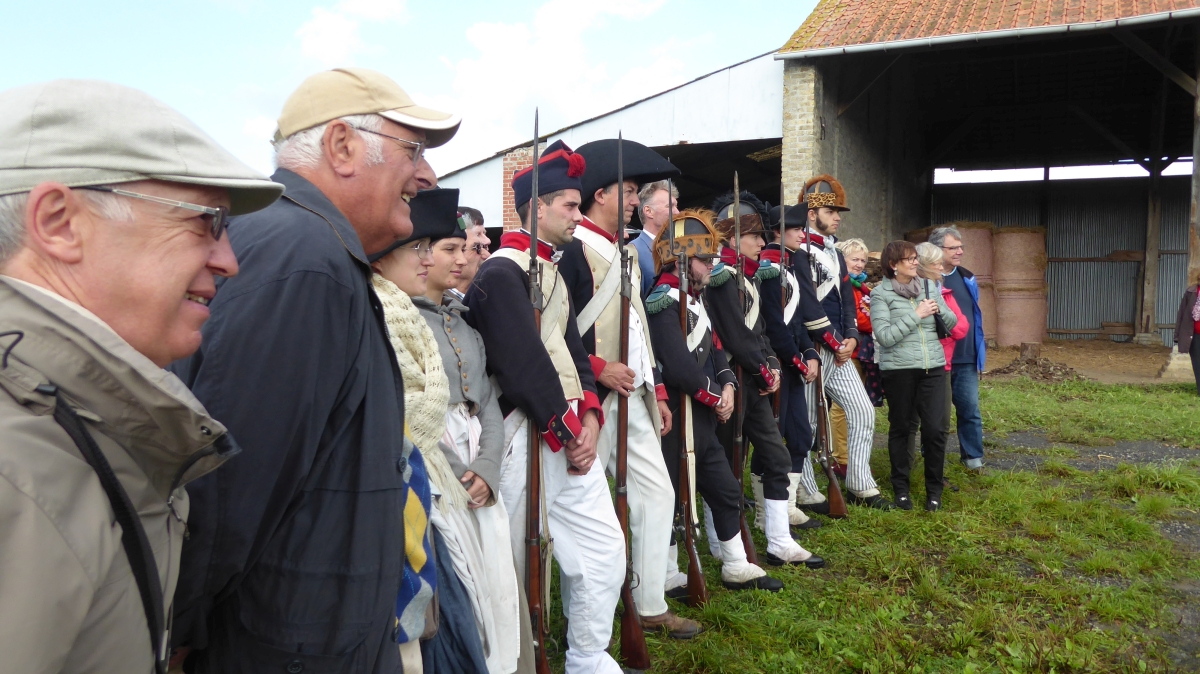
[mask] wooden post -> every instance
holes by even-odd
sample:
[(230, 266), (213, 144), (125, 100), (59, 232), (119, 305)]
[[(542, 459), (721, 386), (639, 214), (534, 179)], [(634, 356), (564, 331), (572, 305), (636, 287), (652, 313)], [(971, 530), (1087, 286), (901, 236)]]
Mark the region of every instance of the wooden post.
[[(1194, 278), (1193, 274), (1200, 268), (1200, 220), (1197, 215), (1200, 211), (1200, 173), (1197, 169), (1200, 162), (1200, 94), (1194, 99), (1193, 118), (1193, 171), (1192, 175), (1189, 226), (1188, 257), (1188, 278)], [(1196, 53), (1194, 66), (1200, 76), (1200, 24), (1194, 28), (1194, 37)]]
[[(1151, 128), (1151, 153), (1148, 164), (1150, 175), (1148, 190), (1148, 201), (1145, 257), (1141, 266), (1142, 278), (1142, 287), (1139, 293), (1139, 304), (1133, 341), (1140, 344), (1161, 345), (1161, 338), (1156, 326), (1156, 300), (1157, 296), (1162, 206), (1161, 193), (1161, 175), (1163, 168), (1163, 143), (1167, 92), (1171, 82), (1163, 76), (1158, 99), (1154, 107)], [(1166, 47), (1169, 55), (1169, 42)]]
[[(1192, 155), (1193, 165), (1188, 235), (1188, 280), (1195, 278), (1194, 274), (1200, 267), (1200, 218), (1200, 171), (1197, 166), (1200, 161), (1200, 91), (1198, 91), (1193, 105), (1193, 132)], [(1190, 366), (1191, 362), (1189, 354), (1180, 354), (1175, 346), (1167, 363), (1158, 377), (1168, 380), (1189, 381)], [(1193, 66), (1200, 76), (1200, 24), (1193, 28), (1195, 56)]]

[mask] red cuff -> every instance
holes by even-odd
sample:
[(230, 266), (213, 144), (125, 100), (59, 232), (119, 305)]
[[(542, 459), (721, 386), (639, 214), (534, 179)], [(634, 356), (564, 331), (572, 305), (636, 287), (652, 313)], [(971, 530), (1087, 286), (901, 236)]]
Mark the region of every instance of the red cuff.
[(558, 452), (569, 442), (577, 437), (582, 430), (582, 426), (577, 415), (568, 407), (567, 411), (562, 415), (561, 419), (557, 416), (553, 417), (548, 425), (548, 429), (541, 436), (553, 452)]
[(593, 410), (597, 413), (597, 417), (601, 428), (604, 423), (604, 416), (601, 402), (596, 394), (590, 391), (585, 391), (583, 400), (579, 403), (579, 417), (584, 416), (588, 410)]
[(668, 394), (666, 387), (662, 384), (657, 384), (655, 387), (655, 395), (657, 401), (666, 401), (669, 399)]
[(799, 370), (802, 375), (807, 375), (809, 370), (809, 369), (805, 362), (798, 356), (793, 356), (793, 365)]
[(768, 389), (774, 386), (775, 382), (775, 379), (773, 374), (766, 365), (760, 364), (759, 371), (760, 375), (766, 384)]
[(822, 339), (827, 346), (835, 352), (841, 349), (843, 345), (829, 332), (824, 332), (821, 336)]
[(711, 408), (716, 406), (721, 400), (721, 396), (714, 394), (706, 389), (702, 388), (697, 390), (693, 397), (699, 402)]
[(608, 362), (599, 357), (594, 355), (589, 355), (588, 357), (590, 362), (594, 377), (597, 383), (599, 382), (600, 375), (607, 363)]

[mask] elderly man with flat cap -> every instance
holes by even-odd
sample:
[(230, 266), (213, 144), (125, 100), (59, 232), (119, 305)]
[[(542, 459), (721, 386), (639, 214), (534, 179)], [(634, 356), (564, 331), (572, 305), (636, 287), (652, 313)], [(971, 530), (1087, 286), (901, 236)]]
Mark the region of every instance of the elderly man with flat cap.
[(239, 450), (227, 431), (165, 366), (197, 349), (218, 278), (236, 276), (239, 267), (226, 232), (227, 216), (263, 209), (277, 199), (284, 189), (241, 163), (178, 113), (139, 91), (99, 81), (63, 80), (0, 92), (0, 649), (4, 672), (165, 673), (172, 598), (180, 573), (179, 554), (189, 521), (189, 498), (184, 485), (216, 468)]
[(388, 338), (380, 302), (371, 287), (368, 257), (412, 233), (408, 199), (437, 181), (422, 152), (447, 142), (458, 129), (457, 117), (417, 106), (393, 80), (367, 69), (347, 68), (319, 73), (305, 80), (284, 104), (275, 141), (276, 180), (287, 187), (286, 197), (269, 209), (234, 221), (229, 236), (243, 267), (242, 275), (221, 285), (200, 352), (172, 367), (233, 433), (245, 452), (224, 470), (193, 485), (193, 520), (182, 558), (184, 579), (176, 594), (176, 645), (190, 648), (191, 671), (231, 673), (323, 671), (396, 672), (399, 658), (418, 654), (425, 607), (433, 595), (425, 538), (429, 506), (426, 474), (405, 436), (401, 375)]

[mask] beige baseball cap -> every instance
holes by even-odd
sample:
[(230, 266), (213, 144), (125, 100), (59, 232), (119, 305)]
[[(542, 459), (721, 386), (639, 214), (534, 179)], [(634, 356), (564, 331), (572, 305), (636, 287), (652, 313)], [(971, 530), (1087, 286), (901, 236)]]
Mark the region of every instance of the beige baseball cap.
[(124, 183), (149, 179), (225, 188), (231, 199), (231, 214), (244, 214), (267, 207), (282, 195), (285, 186), (271, 181), (232, 155), (180, 113), (139, 90), (108, 82), (91, 80), (58, 80), (0, 91), (0, 196), (28, 192), (41, 182), (59, 182), (71, 187)]
[(426, 147), (437, 147), (446, 143), (455, 135), (461, 122), (460, 116), (417, 106), (409, 95), (391, 79), (381, 73), (366, 68), (339, 68), (310, 76), (291, 94), (283, 106), (275, 136), (277, 142), (298, 132), (350, 115), (376, 114), (402, 125), (426, 131)]

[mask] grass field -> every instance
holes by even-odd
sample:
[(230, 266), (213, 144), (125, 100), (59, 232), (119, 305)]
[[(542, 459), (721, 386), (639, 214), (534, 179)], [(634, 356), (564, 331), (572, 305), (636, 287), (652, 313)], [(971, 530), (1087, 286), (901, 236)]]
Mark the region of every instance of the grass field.
[[(701, 610), (672, 605), (682, 614), (702, 621), (710, 630), (693, 641), (681, 642), (658, 636), (649, 637), (655, 672), (1123, 672), (1174, 671), (1166, 650), (1175, 622), (1169, 607), (1184, 601), (1174, 585), (1200, 576), (1200, 560), (1162, 535), (1159, 524), (1200, 511), (1200, 450), (1196, 459), (1156, 464), (1123, 464), (1111, 470), (1083, 472), (1052, 456), (1037, 470), (968, 475), (952, 460), (946, 474), (962, 491), (944, 494), (945, 510), (932, 514), (920, 511), (921, 487), (914, 484), (915, 511), (879, 512), (853, 507), (849, 518), (804, 534), (801, 544), (829, 560), (826, 569), (767, 569), (787, 584), (783, 593), (729, 592), (720, 587), (718, 566), (701, 545), (712, 602)], [(1037, 384), (1027, 381), (984, 381), (981, 395), (986, 431), (998, 434), (1041, 428), (1055, 441), (1102, 445), (1121, 440), (1149, 440), (1200, 448), (1200, 400), (1191, 387), (1108, 386), (1088, 383)], [(888, 470), (885, 452), (876, 450), (873, 473), (885, 484)], [(561, 636), (562, 623), (556, 608), (551, 631)], [(757, 533), (760, 555), (766, 541)]]

